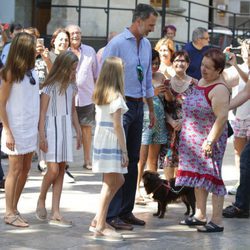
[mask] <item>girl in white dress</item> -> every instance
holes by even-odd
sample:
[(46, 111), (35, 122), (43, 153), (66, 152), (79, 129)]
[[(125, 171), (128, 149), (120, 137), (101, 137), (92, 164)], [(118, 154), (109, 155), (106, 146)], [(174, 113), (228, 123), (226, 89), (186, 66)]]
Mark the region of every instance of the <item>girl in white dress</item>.
[(67, 51), (60, 54), (56, 59), (43, 85), (41, 97), (41, 103), (39, 125), (40, 148), (42, 152), (41, 157), (47, 164), (47, 171), (43, 179), (40, 195), (37, 204), (36, 215), (39, 220), (47, 220), (47, 213), (45, 204), (47, 192), (52, 184), (52, 206), (51, 217), (49, 221), (50, 225), (65, 227), (71, 227), (72, 223), (61, 216), (59, 207), (66, 162), (73, 162), (72, 135), (72, 123), (75, 128), (77, 137), (77, 149), (79, 149), (81, 145), (81, 131), (74, 103), (74, 97), (76, 93), (75, 77), (78, 59), (71, 51)]
[(122, 116), (128, 109), (124, 100), (124, 81), (123, 64), (121, 59), (117, 57), (109, 57), (104, 62), (94, 91), (93, 100), (96, 105), (96, 126), (93, 147), (93, 172), (98, 173), (103, 173), (103, 183), (100, 198), (100, 202), (97, 214), (91, 223), (90, 231), (94, 232), (94, 237), (95, 239), (116, 241), (123, 240), (122, 235), (118, 233), (112, 228), (106, 224), (107, 211), (110, 203), (115, 194), (124, 182), (123, 174), (127, 173), (128, 159), (126, 144), (125, 135), (122, 123)]
[(35, 54), (36, 42), (35, 37), (25, 33), (18, 33), (12, 41), (6, 64), (1, 72), (2, 81), (0, 91), (0, 114), (3, 125), (2, 139), (1, 140), (2, 151), (9, 155), (9, 167), (5, 185), (6, 209), (4, 220), (6, 224), (18, 227), (28, 227), (29, 225), (26, 219), (21, 216), (17, 208), (19, 199), (27, 179), (28, 173), (31, 166), (32, 155), (37, 147), (39, 108), (39, 86), (37, 74), (33, 69), (35, 64)]

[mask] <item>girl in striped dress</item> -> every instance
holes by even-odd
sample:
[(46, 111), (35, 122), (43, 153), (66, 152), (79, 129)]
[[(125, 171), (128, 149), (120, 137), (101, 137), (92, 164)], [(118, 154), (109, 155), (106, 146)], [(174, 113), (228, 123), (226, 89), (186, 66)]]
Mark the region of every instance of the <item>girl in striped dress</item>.
[(72, 123), (75, 128), (77, 137), (77, 149), (79, 149), (81, 144), (81, 131), (74, 103), (74, 97), (76, 93), (75, 77), (78, 59), (73, 52), (67, 51), (60, 54), (56, 59), (49, 74), (44, 83), (41, 96), (41, 100), (39, 126), (39, 133), (40, 141), (41, 157), (47, 164), (47, 171), (43, 179), (41, 190), (37, 205), (36, 215), (39, 220), (47, 220), (47, 213), (45, 205), (46, 197), (49, 188), (53, 184), (52, 205), (51, 217), (48, 224), (63, 227), (71, 227), (72, 223), (66, 220), (61, 216), (59, 207), (65, 169), (67, 162), (73, 161), (72, 138)]
[(99, 240), (116, 241), (123, 240), (122, 235), (116, 232), (115, 229), (106, 224), (107, 211), (110, 203), (115, 194), (124, 182), (123, 174), (127, 173), (128, 159), (125, 137), (125, 135), (122, 123), (122, 116), (128, 109), (125, 103), (124, 98), (123, 64), (121, 59), (117, 57), (109, 57), (104, 62), (94, 91), (93, 100), (96, 105), (96, 126), (94, 138), (93, 159), (93, 172), (99, 173), (103, 173), (103, 183), (100, 198), (100, 203), (97, 214), (91, 223), (90, 231), (94, 232), (94, 238)]

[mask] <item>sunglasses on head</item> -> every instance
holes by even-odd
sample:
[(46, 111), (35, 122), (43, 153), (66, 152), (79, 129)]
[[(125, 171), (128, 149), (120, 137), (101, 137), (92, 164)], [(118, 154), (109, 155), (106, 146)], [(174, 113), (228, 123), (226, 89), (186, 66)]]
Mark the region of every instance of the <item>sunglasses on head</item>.
[(142, 82), (144, 78), (143, 69), (141, 65), (139, 63), (139, 66), (138, 64), (136, 68), (137, 72), (138, 79), (141, 83)]
[(36, 82), (33, 76), (31, 71), (29, 71), (31, 70), (27, 71), (26, 76), (30, 77), (29, 78), (30, 83), (31, 85), (35, 85), (36, 83)]

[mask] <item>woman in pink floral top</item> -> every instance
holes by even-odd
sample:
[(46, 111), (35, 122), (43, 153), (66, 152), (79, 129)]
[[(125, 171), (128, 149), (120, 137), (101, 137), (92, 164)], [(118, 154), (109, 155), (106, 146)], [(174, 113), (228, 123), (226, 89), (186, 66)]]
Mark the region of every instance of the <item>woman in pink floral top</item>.
[[(226, 190), (221, 174), (222, 161), (227, 141), (227, 130), (226, 123), (228, 114), (229, 100), (230, 92), (222, 81), (220, 77), (225, 65), (225, 55), (218, 49), (209, 49), (204, 56), (201, 66), (202, 79), (199, 81), (197, 86), (194, 86), (190, 94), (186, 96), (182, 106), (183, 114), (183, 120), (180, 138), (179, 153), (179, 167), (176, 181), (176, 185), (195, 187), (196, 205), (196, 214), (179, 223), (183, 225), (199, 225), (198, 232), (221, 232), (225, 229), (222, 225), (222, 212), (224, 197)], [(209, 191), (212, 193), (212, 206), (213, 208), (211, 220), (207, 224), (206, 204)]]

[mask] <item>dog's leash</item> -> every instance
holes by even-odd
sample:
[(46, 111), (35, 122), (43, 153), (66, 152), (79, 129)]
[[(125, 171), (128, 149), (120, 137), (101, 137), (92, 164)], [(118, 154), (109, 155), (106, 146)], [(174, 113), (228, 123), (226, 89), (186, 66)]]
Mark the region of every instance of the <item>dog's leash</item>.
[(151, 193), (155, 193), (161, 186), (165, 186), (168, 191), (171, 190), (171, 187), (169, 183), (168, 185), (162, 182), (162, 183), (155, 188)]
[(182, 186), (180, 190), (177, 191), (175, 190), (171, 187), (170, 186), (170, 191), (176, 194), (179, 194), (185, 186)]

